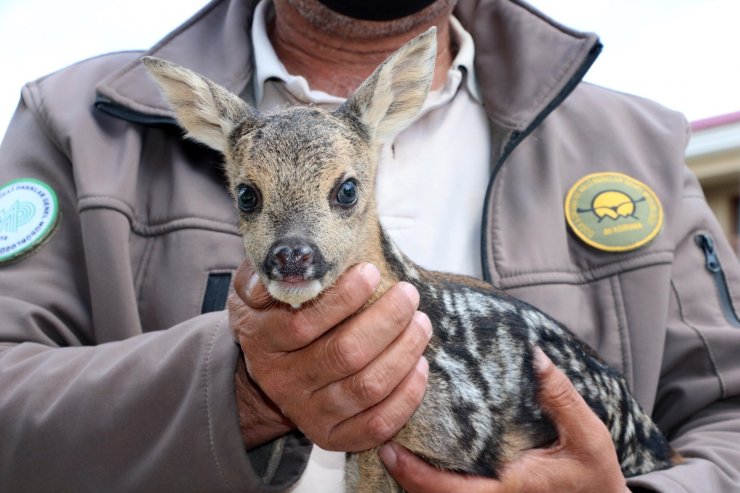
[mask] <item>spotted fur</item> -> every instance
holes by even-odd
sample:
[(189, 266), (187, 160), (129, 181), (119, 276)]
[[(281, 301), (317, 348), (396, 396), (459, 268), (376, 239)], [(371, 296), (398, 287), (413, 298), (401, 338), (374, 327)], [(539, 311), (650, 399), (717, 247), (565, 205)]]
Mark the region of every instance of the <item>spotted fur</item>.
[[(430, 316), (435, 332), (425, 354), (430, 366), (427, 391), (418, 410), (394, 439), (438, 467), (475, 475), (498, 477), (504, 465), (529, 448), (547, 446), (557, 438), (556, 430), (537, 402), (537, 382), (533, 368), (533, 348), (540, 347), (568, 376), (582, 396), (609, 429), (625, 476), (632, 476), (672, 466), (674, 453), (663, 435), (631, 395), (624, 379), (561, 325), (533, 307), (499, 292), (480, 280), (423, 270), (406, 257), (383, 232), (376, 211), (374, 184), (379, 144), (405, 127), (412, 120), (427, 95), (432, 76), (436, 52), (433, 29), (408, 43), (381, 65), (345, 104), (335, 111), (297, 107), (262, 116), (236, 96), (193, 72), (162, 60), (144, 59), (190, 136), (222, 152), (232, 193), (238, 203), (240, 186), (249, 185), (260, 191), (260, 206), (240, 214), (245, 251), (275, 299), (297, 306), (317, 296), (352, 264), (370, 260), (381, 269), (381, 284), (371, 302), (399, 280), (415, 284), (420, 294), (420, 309)], [(348, 455), (346, 475), (347, 491), (362, 493), (401, 491), (382, 466), (376, 450)], [(315, 274), (315, 260), (304, 260), (301, 282), (285, 282), (276, 266), (269, 268), (272, 245), (284, 238), (303, 242), (321, 257), (322, 275)], [(336, 205), (337, 187), (350, 178), (357, 183), (357, 201), (351, 208)]]

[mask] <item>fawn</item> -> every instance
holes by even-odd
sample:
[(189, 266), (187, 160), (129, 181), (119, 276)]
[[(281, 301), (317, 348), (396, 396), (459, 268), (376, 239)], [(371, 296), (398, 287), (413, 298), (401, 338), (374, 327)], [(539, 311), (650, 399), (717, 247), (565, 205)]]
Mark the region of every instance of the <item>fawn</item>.
[[(167, 98), (189, 137), (223, 153), (230, 191), (238, 209), (246, 253), (273, 298), (296, 307), (318, 296), (348, 268), (361, 261), (370, 261), (380, 268), (382, 281), (372, 301), (401, 279), (415, 285), (420, 293), (420, 307), (431, 319), (435, 333), (425, 353), (430, 365), (428, 388), (419, 408), (394, 440), (438, 467), (497, 478), (503, 465), (526, 449), (547, 445), (558, 437), (554, 427), (537, 403), (538, 386), (532, 364), (534, 346), (539, 346), (568, 377), (610, 431), (625, 477), (669, 467), (679, 460), (659, 430), (630, 394), (625, 380), (565, 328), (531, 306), (501, 293), (480, 280), (427, 271), (416, 265), (395, 247), (381, 227), (376, 209), (374, 188), (379, 145), (409, 124), (426, 98), (432, 79), (436, 49), (436, 34), (434, 27), (394, 52), (336, 111), (297, 106), (270, 114), (261, 114), (232, 93), (192, 71), (163, 60), (147, 57), (142, 59)], [(359, 492), (402, 491), (385, 470), (375, 450), (349, 455), (345, 473), (347, 491)]]

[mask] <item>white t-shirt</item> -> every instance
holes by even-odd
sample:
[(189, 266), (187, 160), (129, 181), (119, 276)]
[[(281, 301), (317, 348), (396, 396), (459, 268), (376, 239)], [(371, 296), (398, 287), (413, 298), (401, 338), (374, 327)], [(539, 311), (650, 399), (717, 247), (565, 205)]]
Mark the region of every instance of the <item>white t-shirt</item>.
[[(377, 176), (377, 199), (381, 223), (392, 239), (411, 259), (425, 268), (480, 277), (482, 273), (480, 239), (483, 201), (491, 172), (489, 127), (478, 90), (473, 63), (474, 45), (472, 38), (453, 17), (450, 32), (458, 50), (443, 88), (431, 92), (413, 123), (382, 147)], [(254, 101), (259, 110), (268, 111), (294, 104), (314, 104), (334, 108), (343, 103), (344, 99), (310, 88), (304, 77), (289, 74), (271, 46), (267, 33), (267, 16), (272, 14), (271, 0), (261, 0), (255, 13), (252, 26), (255, 68)], [(306, 473), (293, 491), (299, 493), (339, 493), (343, 491), (344, 454), (328, 452), (314, 446)]]

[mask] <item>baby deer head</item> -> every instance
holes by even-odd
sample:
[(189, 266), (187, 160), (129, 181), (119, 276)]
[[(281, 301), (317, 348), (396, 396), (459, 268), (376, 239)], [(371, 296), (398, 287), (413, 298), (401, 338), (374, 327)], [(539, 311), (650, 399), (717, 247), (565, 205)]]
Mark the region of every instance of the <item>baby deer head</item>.
[(247, 257), (274, 298), (297, 307), (330, 286), (345, 269), (362, 260), (382, 264), (381, 235), (375, 204), (375, 176), (379, 146), (385, 139), (398, 133), (410, 123), (424, 102), (432, 80), (436, 50), (436, 29), (432, 28), (403, 46), (376, 69), (373, 73), (341, 107), (331, 112), (315, 107), (297, 107), (262, 115), (234, 94), (204, 77), (170, 62), (150, 57), (141, 59), (174, 109), (177, 118), (189, 137), (224, 154), (229, 185), (238, 209)]

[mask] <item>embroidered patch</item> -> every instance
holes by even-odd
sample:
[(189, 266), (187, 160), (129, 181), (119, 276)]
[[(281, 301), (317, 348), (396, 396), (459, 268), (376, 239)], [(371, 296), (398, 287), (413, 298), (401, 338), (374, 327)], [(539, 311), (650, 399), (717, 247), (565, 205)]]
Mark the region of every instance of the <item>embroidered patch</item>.
[(0, 264), (8, 263), (23, 257), (33, 252), (46, 241), (56, 226), (59, 213), (58, 202), (55, 192), (46, 184), (36, 179), (25, 178), (12, 181), (0, 188)]
[(568, 225), (583, 242), (597, 249), (610, 252), (623, 252), (633, 250), (645, 245), (651, 241), (660, 233), (663, 223), (663, 212), (662, 205), (652, 189), (643, 183), (629, 176), (615, 172), (591, 173), (577, 181), (570, 189), (565, 200), (565, 214)]

